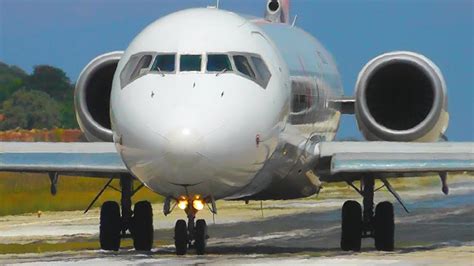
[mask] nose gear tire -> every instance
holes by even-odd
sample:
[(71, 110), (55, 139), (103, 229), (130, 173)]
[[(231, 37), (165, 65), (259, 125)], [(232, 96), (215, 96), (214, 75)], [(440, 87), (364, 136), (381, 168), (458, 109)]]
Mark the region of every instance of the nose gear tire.
[(178, 220), (175, 225), (175, 232), (174, 236), (176, 252), (177, 255), (184, 255), (187, 253), (188, 241), (188, 237), (187, 226), (185, 220)]
[(206, 247), (208, 235), (207, 237), (207, 225), (205, 220), (201, 219), (197, 220), (196, 224), (195, 233), (195, 245), (196, 253), (199, 255), (204, 255)]

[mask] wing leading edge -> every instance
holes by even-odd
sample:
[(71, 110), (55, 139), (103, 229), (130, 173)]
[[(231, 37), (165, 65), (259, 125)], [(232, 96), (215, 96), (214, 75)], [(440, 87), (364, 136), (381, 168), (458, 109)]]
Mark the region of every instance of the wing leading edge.
[(314, 151), (317, 156), (316, 169), (324, 181), (331, 182), (347, 181), (356, 178), (369, 174), (379, 177), (401, 177), (425, 175), (429, 173), (468, 172), (474, 172), (474, 143), (460, 143), (450, 142), (428, 143), (386, 142), (322, 142), (317, 145)]
[(117, 152), (113, 143), (46, 143), (4, 142), (0, 142), (0, 171), (17, 172), (57, 172), (67, 174), (72, 174), (92, 176), (110, 176), (116, 174), (129, 173), (120, 156)]

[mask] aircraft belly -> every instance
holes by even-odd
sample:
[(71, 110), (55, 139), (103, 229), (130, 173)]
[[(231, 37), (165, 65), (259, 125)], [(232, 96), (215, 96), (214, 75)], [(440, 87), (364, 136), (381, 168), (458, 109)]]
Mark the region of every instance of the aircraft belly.
[(226, 197), (226, 199), (239, 200), (278, 200), (300, 198), (307, 197), (319, 192), (321, 185), (318, 177), (304, 169), (305, 164), (301, 152), (298, 148), (289, 144), (284, 144), (277, 149), (259, 173), (255, 177), (250, 184), (240, 191), (230, 197)]

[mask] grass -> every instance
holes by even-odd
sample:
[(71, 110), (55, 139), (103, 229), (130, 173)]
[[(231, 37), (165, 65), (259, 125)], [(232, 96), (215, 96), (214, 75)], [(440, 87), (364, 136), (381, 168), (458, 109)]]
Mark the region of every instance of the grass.
[[(98, 241), (94, 239), (85, 239), (83, 240), (77, 240), (70, 242), (61, 242), (51, 243), (40, 241), (42, 242), (38, 242), (23, 244), (18, 244), (14, 243), (10, 244), (0, 244), (0, 254), (16, 254), (33, 253), (56, 252), (74, 251), (89, 250), (100, 250), (100, 245)], [(133, 249), (133, 243), (132, 239), (121, 239), (120, 249)], [(159, 240), (154, 242), (154, 247), (173, 244), (168, 241)]]
[[(101, 247), (97, 241), (84, 241), (82, 242), (76, 242), (54, 243), (40, 243), (18, 244), (0, 244), (0, 254), (15, 254), (32, 253), (55, 252), (68, 251), (91, 250), (97, 250)], [(126, 248), (127, 247), (132, 247), (131, 240), (122, 241), (122, 246)]]
[[(89, 239), (77, 239), (73, 241), (69, 242), (58, 242), (52, 243), (43, 241), (25, 244), (0, 244), (0, 254), (16, 254), (33, 253), (56, 252), (74, 251), (85, 250), (100, 250), (100, 243), (95, 239), (91, 238)], [(133, 249), (133, 239), (122, 239), (120, 243), (120, 249)], [(174, 244), (170, 241), (158, 240), (154, 242), (153, 246), (156, 247)]]
[[(58, 192), (56, 196), (50, 195), (50, 183), (49, 178), (46, 174), (8, 173), (0, 173), (0, 216), (49, 211), (57, 211), (84, 210), (108, 180), (107, 179), (74, 177), (65, 176), (60, 178), (58, 184)], [(434, 176), (430, 177), (391, 179), (390, 181), (396, 190), (402, 191), (408, 189), (414, 189), (427, 186), (440, 186), (439, 177)], [(324, 184), (323, 189), (317, 198), (322, 199), (358, 197), (357, 193), (345, 183), (336, 183)], [(164, 201), (162, 197), (144, 187), (133, 197), (133, 201), (148, 200), (154, 203)], [(105, 201), (111, 200), (120, 201), (120, 193), (111, 189), (107, 189), (95, 204), (94, 207), (98, 207)], [(117, 188), (119, 187), (119, 180), (113, 180), (112, 185)], [(379, 187), (383, 184), (377, 179), (375, 187)], [(448, 178), (448, 181), (456, 178), (456, 176)], [(314, 200), (315, 196), (308, 198), (308, 200)], [(465, 176), (473, 177), (469, 175), (460, 175), (460, 177)], [(355, 186), (359, 186), (358, 182), (355, 182)], [(139, 185), (136, 182), (135, 187)]]
[[(57, 194), (53, 197), (50, 193), (50, 184), (49, 177), (44, 174), (36, 174), (0, 173), (0, 216), (49, 211), (81, 210), (86, 208), (92, 200), (108, 180), (107, 179), (76, 177), (63, 176), (59, 178)], [(147, 200), (154, 202), (161, 202), (163, 198), (145, 187), (132, 197), (134, 201)], [(120, 193), (111, 189), (107, 189), (93, 206), (98, 207), (105, 201), (111, 200), (120, 201)], [(119, 188), (119, 180), (115, 180), (111, 183), (114, 187)], [(139, 184), (135, 182), (135, 188)]]
[[(339, 182), (337, 183), (324, 183), (322, 189), (318, 195), (307, 198), (309, 200), (314, 200), (315, 196), (318, 199), (322, 200), (339, 198), (343, 199), (348, 198), (360, 198), (359, 194), (350, 186), (344, 182)], [(405, 178), (396, 178), (388, 179), (391, 185), (398, 191), (403, 191), (416, 189), (422, 187), (436, 186), (440, 186), (440, 178), (437, 176), (425, 176), (427, 177)], [(376, 179), (375, 184), (375, 189), (383, 186), (382, 181)], [(353, 183), (358, 189), (360, 186), (360, 181), (357, 181)], [(381, 191), (386, 191), (386, 188), (382, 188)]]

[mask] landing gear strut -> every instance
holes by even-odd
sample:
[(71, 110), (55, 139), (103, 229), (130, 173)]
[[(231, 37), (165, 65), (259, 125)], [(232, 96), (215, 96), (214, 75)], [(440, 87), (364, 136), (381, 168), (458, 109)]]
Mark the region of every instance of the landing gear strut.
[(191, 205), (186, 208), (186, 212), (188, 217), (188, 223), (186, 224), (185, 220), (178, 220), (175, 225), (175, 235), (174, 237), (175, 241), (176, 255), (185, 255), (188, 249), (195, 248), (197, 255), (204, 255), (205, 253), (207, 242), (208, 237), (207, 232), (207, 225), (204, 219), (198, 219), (195, 223), (195, 217), (197, 210)]
[[(151, 204), (147, 201), (136, 202), (133, 212), (132, 209), (132, 196), (139, 190), (133, 190), (133, 180), (131, 176), (123, 174), (120, 178), (121, 206), (116, 202), (112, 201), (108, 201), (103, 204), (101, 208), (100, 221), (100, 241), (101, 249), (108, 250), (119, 251), (121, 238), (126, 238), (132, 236), (134, 247), (137, 251), (150, 251), (153, 243), (153, 213)], [(109, 182), (100, 193), (108, 186), (111, 186)], [(127, 234), (128, 230), (131, 234)]]
[(389, 202), (382, 202), (378, 204), (374, 212), (374, 178), (370, 177), (366, 177), (361, 179), (361, 189), (357, 191), (363, 196), (363, 208), (357, 201), (346, 201), (342, 209), (342, 218), (341, 249), (348, 251), (361, 251), (361, 238), (374, 238), (376, 249), (382, 251), (394, 251), (394, 217), (393, 204)]
[(128, 229), (130, 229), (130, 222), (132, 219), (132, 201), (131, 199), (133, 190), (132, 185), (133, 185), (131, 177), (124, 175), (123, 174), (120, 178), (121, 194), (121, 199), (122, 221), (122, 235), (125, 236)]

